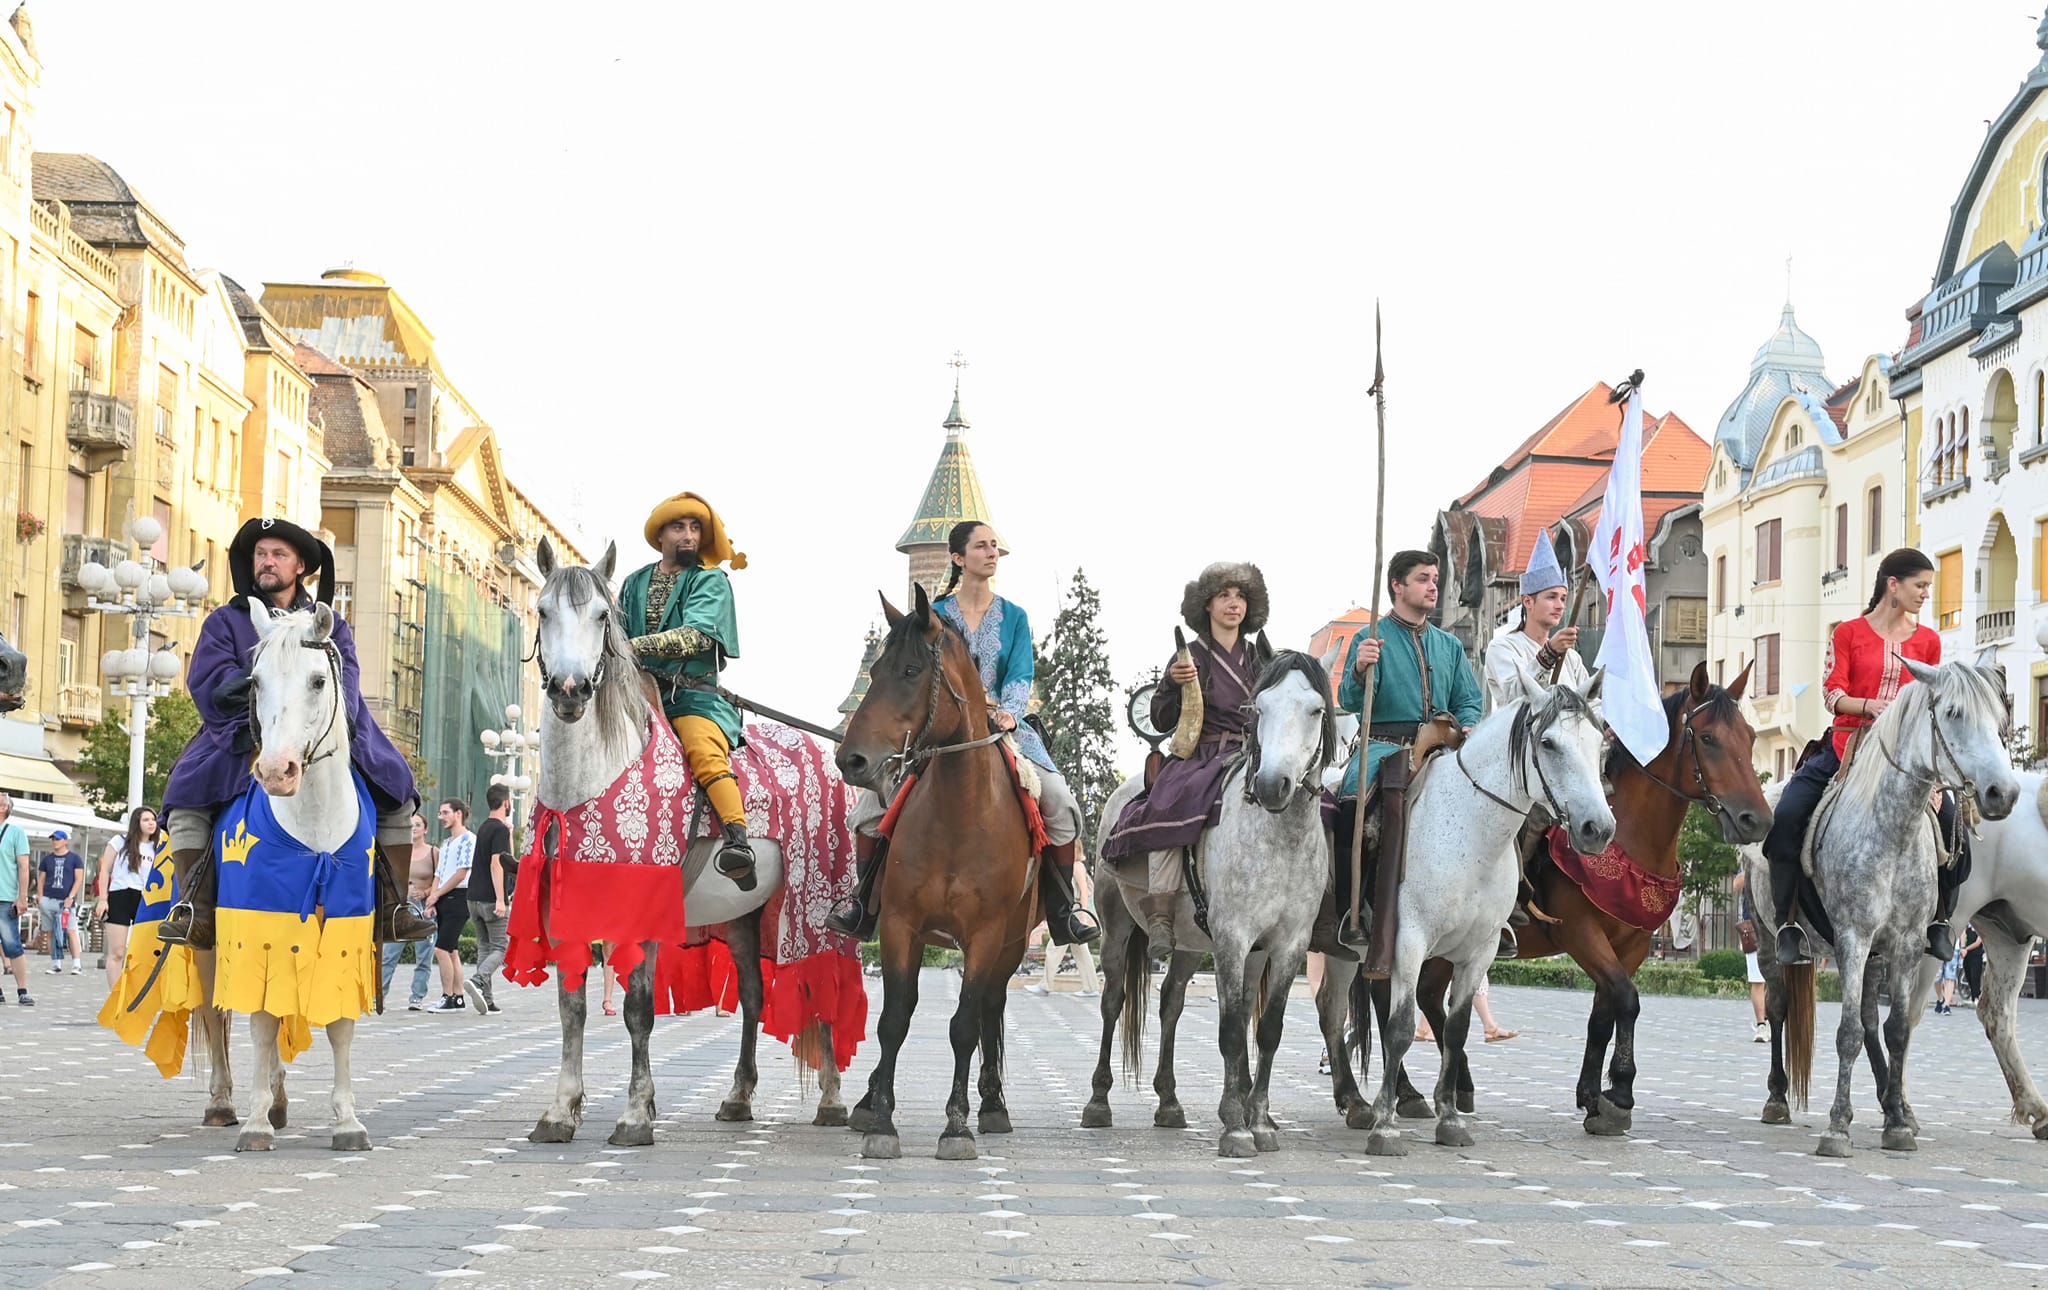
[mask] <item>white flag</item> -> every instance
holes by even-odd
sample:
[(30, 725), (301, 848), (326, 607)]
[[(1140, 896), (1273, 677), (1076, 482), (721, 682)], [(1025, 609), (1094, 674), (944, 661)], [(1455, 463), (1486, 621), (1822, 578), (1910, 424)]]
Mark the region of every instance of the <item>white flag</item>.
[(1639, 391), (1631, 389), (1590, 557), (1606, 596), (1607, 620), (1596, 662), (1607, 670), (1601, 692), (1602, 713), (1608, 725), (1638, 762), (1646, 764), (1663, 751), (1669, 740), (1669, 725), (1662, 703), (1647, 633), (1644, 564), (1646, 556), (1641, 503), (1642, 409)]

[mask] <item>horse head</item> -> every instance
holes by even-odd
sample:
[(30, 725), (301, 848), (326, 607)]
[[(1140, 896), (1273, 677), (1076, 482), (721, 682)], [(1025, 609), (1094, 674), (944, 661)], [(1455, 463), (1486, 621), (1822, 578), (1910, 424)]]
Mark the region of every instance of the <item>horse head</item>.
[(1328, 674), (1317, 660), (1304, 653), (1283, 650), (1267, 663), (1253, 691), (1246, 791), (1255, 802), (1270, 813), (1283, 813), (1293, 802), (1298, 791), (1315, 791), (1338, 746), (1329, 694)]
[(1614, 835), (1615, 821), (1601, 781), (1603, 731), (1594, 707), (1604, 676), (1604, 670), (1594, 673), (1582, 690), (1567, 684), (1557, 684), (1525, 701), (1526, 707), (1513, 730), (1510, 743), (1518, 775), (1532, 782), (1566, 831), (1573, 848), (1591, 856), (1604, 850)]
[(290, 797), (298, 792), (307, 766), (317, 759), (338, 754), (346, 760), (348, 732), (344, 710), (339, 652), (332, 639), (335, 620), (332, 609), (324, 603), (277, 618), (258, 601), (251, 600), (247, 608), (259, 638), (251, 660), (250, 721), (257, 745), (251, 772), (264, 791), (274, 797)]
[(933, 610), (925, 590), (919, 585), (911, 612), (899, 612), (884, 596), (881, 601), (889, 629), (883, 647), (869, 673), (869, 688), (849, 722), (834, 761), (846, 782), (886, 793), (893, 769), (910, 749), (981, 737), (986, 734), (986, 693), (964, 639)]
[(544, 536), (538, 546), (535, 559), (544, 581), (537, 603), (536, 656), (542, 674), (544, 694), (556, 718), (568, 724), (580, 720), (592, 698), (603, 683), (609, 666), (624, 667), (630, 676), (634, 658), (609, 587), (616, 562), (616, 544), (611, 542), (598, 562), (588, 567), (558, 564), (551, 545)]
[(15, 711), (23, 705), (27, 680), (28, 663), (26, 657), (6, 640), (5, 635), (0, 635), (0, 714)]
[[(2001, 668), (1957, 662), (1932, 667), (1906, 658), (1903, 663), (1919, 685), (1906, 687), (1898, 700), (1874, 724), (1871, 734), (1893, 759), (1910, 769), (1932, 775), (1940, 784), (1974, 794), (1982, 814), (1989, 819), (2003, 819), (2016, 807), (2021, 789), (2007, 749), (2011, 723), (2010, 704)], [(1917, 729), (1923, 720), (1929, 733), (1922, 739)]]
[(1657, 763), (1670, 763), (1664, 769), (1667, 787), (1714, 813), (1725, 841), (1736, 846), (1760, 842), (1768, 835), (1774, 817), (1753, 763), (1754, 731), (1741, 712), (1740, 702), (1755, 664), (1753, 659), (1728, 688), (1712, 685), (1705, 662), (1696, 665), (1688, 687), (1665, 701), (1671, 724), (1671, 738)]

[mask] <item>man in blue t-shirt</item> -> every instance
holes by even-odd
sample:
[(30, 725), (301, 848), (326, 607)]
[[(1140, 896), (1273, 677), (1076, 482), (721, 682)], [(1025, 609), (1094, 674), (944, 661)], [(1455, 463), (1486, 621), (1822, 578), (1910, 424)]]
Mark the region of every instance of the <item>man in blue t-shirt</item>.
[(72, 974), (82, 974), (82, 944), (76, 918), (83, 881), (84, 859), (70, 850), (68, 830), (60, 828), (52, 832), (52, 851), (41, 858), (37, 866), (36, 883), (42, 920), (50, 935), (51, 974), (60, 974), (63, 969), (65, 943), (68, 939), (72, 952)]
[(26, 959), (20, 937), (19, 919), (25, 910), (30, 886), (29, 849), (25, 831), (11, 819), (12, 799), (0, 791), (0, 961), (14, 976), (17, 986), (17, 998), (20, 1006), (34, 1006), (27, 988)]

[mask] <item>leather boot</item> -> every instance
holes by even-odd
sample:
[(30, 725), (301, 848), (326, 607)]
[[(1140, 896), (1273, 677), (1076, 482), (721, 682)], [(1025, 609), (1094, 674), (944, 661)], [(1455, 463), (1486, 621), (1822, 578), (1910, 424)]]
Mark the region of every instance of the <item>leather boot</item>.
[(1953, 930), (1948, 921), (1938, 921), (1928, 925), (1926, 953), (1945, 964), (1954, 958), (1956, 947)]
[(879, 904), (873, 897), (887, 852), (888, 841), (856, 832), (856, 889), (850, 897), (837, 903), (827, 915), (825, 922), (829, 929), (865, 942), (874, 939), (878, 922)]
[(205, 854), (203, 847), (173, 851), (173, 855), (179, 898), (158, 926), (158, 940), (165, 944), (185, 944), (195, 949), (210, 950), (214, 948), (216, 891), (210, 866), (202, 881), (195, 882), (193, 876)]
[(1165, 893), (1150, 893), (1137, 899), (1135, 911), (1147, 941), (1150, 954), (1155, 958), (1170, 958), (1176, 947), (1174, 932), (1176, 908), (1179, 892), (1174, 891)]
[(414, 913), (401, 898), (403, 889), (398, 882), (387, 852), (381, 843), (375, 845), (375, 894), (376, 904), (374, 925), (379, 943), (420, 942), (432, 939), (438, 931), (436, 923)]
[(1405, 831), (1405, 799), (1409, 775), (1408, 759), (1405, 753), (1385, 758), (1380, 765), (1380, 832), (1372, 874), (1372, 912), (1368, 944), (1360, 972), (1369, 980), (1391, 978), (1398, 923), (1399, 887), (1402, 875)]
[(1092, 944), (1101, 938), (1100, 929), (1086, 913), (1079, 909), (1072, 878), (1072, 869), (1076, 859), (1077, 842), (1048, 845), (1041, 854), (1041, 876), (1039, 886), (1042, 911), (1053, 943), (1057, 945)]
[(1340, 939), (1336, 906), (1334, 884), (1327, 884), (1311, 932), (1310, 951), (1324, 954), (1329, 959), (1347, 962), (1358, 962), (1358, 954)]
[(1513, 927), (1509, 925), (1501, 929), (1496, 954), (1496, 961), (1510, 961), (1519, 957), (1518, 941)]
[(748, 840), (745, 823), (726, 823), (723, 827), (722, 844), (715, 858), (715, 864), (718, 872), (729, 879), (742, 891), (751, 891), (756, 887), (755, 857)]
[(1777, 938), (1777, 954), (1779, 966), (1796, 966), (1810, 962), (1803, 931), (1796, 923), (1787, 922), (1780, 927)]

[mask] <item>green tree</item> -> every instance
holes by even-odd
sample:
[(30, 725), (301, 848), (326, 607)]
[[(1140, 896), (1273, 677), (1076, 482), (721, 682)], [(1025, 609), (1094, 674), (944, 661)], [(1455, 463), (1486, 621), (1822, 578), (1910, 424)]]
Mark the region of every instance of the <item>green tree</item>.
[(1697, 912), (1702, 900), (1718, 896), (1724, 885), (1738, 870), (1740, 858), (1738, 849), (1722, 840), (1720, 828), (1714, 816), (1696, 803), (1688, 807), (1678, 840), (1683, 902)]
[[(89, 781), (80, 789), (93, 809), (104, 816), (125, 810), (129, 771), (130, 735), (126, 721), (110, 714), (91, 728), (77, 767), (83, 778)], [(180, 690), (151, 703), (144, 749), (143, 799), (146, 803), (160, 806), (170, 770), (185, 747), (201, 728), (201, 718), (191, 698)]]
[(1083, 843), (1092, 845), (1103, 806), (1120, 781), (1113, 760), (1115, 690), (1106, 648), (1106, 637), (1098, 625), (1100, 596), (1078, 568), (1049, 637), (1038, 645), (1037, 686), (1042, 699), (1039, 715), (1051, 735), (1049, 752), (1075, 796), (1084, 818)]

